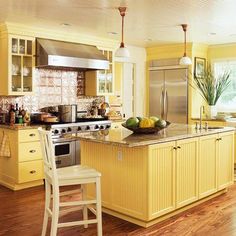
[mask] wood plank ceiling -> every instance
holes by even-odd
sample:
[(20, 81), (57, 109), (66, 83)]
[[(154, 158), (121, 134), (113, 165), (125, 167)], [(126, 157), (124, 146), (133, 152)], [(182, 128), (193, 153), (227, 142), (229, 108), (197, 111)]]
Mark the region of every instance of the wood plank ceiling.
[[(236, 41), (236, 22), (235, 18), (236, 0), (131, 0), (49, 0), (0, 0), (0, 22), (8, 21), (21, 23), (26, 25), (49, 28), (54, 28), (63, 32), (69, 32), (85, 34), (120, 40), (121, 20), (117, 7), (122, 6), (127, 6), (128, 10), (125, 20), (125, 41), (130, 44), (144, 46), (163, 43), (179, 43), (183, 41), (183, 33), (180, 24), (185, 23), (189, 24), (188, 35), (188, 41), (212, 44), (233, 43)], [(71, 25), (67, 27), (61, 25), (63, 22)], [(114, 32), (118, 34), (108, 33)]]

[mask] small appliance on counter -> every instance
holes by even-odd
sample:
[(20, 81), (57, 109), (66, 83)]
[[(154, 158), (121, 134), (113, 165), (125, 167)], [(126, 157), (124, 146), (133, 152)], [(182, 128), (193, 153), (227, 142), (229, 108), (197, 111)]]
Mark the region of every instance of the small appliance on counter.
[(31, 117), (31, 122), (36, 124), (47, 123), (55, 123), (59, 122), (59, 118), (56, 116), (50, 113), (46, 112), (33, 112), (32, 114), (31, 112), (30, 119)]
[(77, 105), (73, 104), (74, 105), (59, 105), (58, 108), (60, 122), (69, 123), (71, 123), (76, 122), (77, 114)]

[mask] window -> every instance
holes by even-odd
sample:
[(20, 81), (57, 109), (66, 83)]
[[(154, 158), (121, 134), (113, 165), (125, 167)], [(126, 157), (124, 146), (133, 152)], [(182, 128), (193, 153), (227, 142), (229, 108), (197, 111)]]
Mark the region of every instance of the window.
[(231, 82), (229, 86), (225, 91), (221, 97), (219, 99), (216, 105), (217, 107), (217, 111), (220, 112), (236, 112), (236, 59), (230, 59), (232, 60), (227, 60), (217, 61), (213, 63), (214, 72), (216, 76), (220, 75), (221, 74), (225, 71), (230, 71), (230, 78)]

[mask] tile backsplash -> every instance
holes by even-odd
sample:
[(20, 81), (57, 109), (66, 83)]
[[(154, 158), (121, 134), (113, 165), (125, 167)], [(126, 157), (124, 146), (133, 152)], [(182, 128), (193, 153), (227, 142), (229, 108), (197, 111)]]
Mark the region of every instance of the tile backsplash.
[(30, 112), (35, 112), (44, 107), (55, 106), (61, 104), (77, 104), (79, 110), (84, 111), (90, 109), (91, 105), (94, 100), (99, 103), (105, 100), (103, 96), (95, 97), (87, 96), (83, 96), (80, 94), (84, 94), (84, 83), (85, 75), (84, 71), (65, 71), (61, 70), (39, 69), (35, 69), (34, 73), (34, 79), (35, 95), (15, 97), (0, 96), (0, 107), (4, 110), (8, 110), (11, 103), (17, 103), (21, 106), (23, 104), (25, 109), (26, 109)]

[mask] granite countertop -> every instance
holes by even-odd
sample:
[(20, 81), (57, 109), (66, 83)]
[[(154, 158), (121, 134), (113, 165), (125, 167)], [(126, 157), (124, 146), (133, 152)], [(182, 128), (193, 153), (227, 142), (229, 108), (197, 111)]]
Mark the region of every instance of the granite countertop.
[(38, 125), (34, 124), (25, 126), (26, 125), (20, 124), (15, 124), (11, 126), (12, 125), (6, 124), (0, 124), (0, 128), (15, 130), (24, 130), (33, 129), (37, 129), (38, 127), (42, 127), (42, 125)]
[(107, 144), (119, 145), (129, 147), (133, 147), (142, 146), (161, 143), (170, 141), (174, 141), (193, 137), (206, 136), (204, 135), (215, 134), (230, 131), (235, 131), (235, 128), (227, 127), (223, 127), (219, 129), (196, 130), (194, 125), (174, 124), (170, 124), (167, 128), (162, 130), (158, 133), (154, 134), (133, 134), (133, 132), (123, 127), (115, 128), (108, 130), (92, 132), (81, 133), (77, 135), (78, 139), (86, 141), (97, 142)]
[[(222, 122), (226, 122), (226, 120), (225, 119), (221, 119), (217, 118), (219, 119), (215, 118), (203, 118), (202, 121), (213, 121)], [(196, 121), (200, 121), (200, 118), (191, 118), (191, 120)]]

